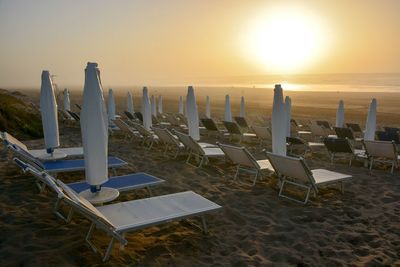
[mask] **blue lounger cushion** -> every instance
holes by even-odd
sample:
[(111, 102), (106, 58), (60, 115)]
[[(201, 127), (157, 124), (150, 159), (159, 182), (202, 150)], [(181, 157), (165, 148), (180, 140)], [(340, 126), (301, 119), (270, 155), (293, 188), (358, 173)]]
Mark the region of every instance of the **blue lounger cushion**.
[[(43, 162), (42, 165), (43, 165), (45, 170), (51, 172), (61, 172), (76, 171), (85, 170), (84, 159), (77, 159), (75, 160), (62, 160)], [(128, 164), (128, 163), (117, 157), (108, 157), (108, 167), (110, 168), (123, 166)]]
[[(148, 174), (140, 172), (140, 173), (129, 174), (127, 175), (110, 177), (106, 183), (102, 184), (103, 187), (108, 187), (116, 189), (121, 192), (126, 191), (142, 188), (159, 184), (166, 181), (164, 180)], [(67, 185), (75, 191), (75, 192), (79, 193), (90, 188), (90, 185), (85, 181), (81, 181), (79, 182), (70, 183)]]

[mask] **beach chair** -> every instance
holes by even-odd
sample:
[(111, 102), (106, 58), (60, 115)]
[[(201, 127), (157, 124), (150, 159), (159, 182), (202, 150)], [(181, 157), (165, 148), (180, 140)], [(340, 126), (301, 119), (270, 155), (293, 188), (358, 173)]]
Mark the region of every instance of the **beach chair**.
[(213, 119), (211, 118), (201, 118), (200, 120), (202, 124), (206, 129), (209, 136), (212, 134), (214, 134), (218, 137), (229, 137), (229, 133), (226, 132), (226, 131), (219, 129), (217, 125)]
[(76, 113), (72, 111), (67, 110), (67, 113), (73, 118), (74, 118), (75, 121), (80, 122), (80, 116)]
[(399, 131), (400, 129), (395, 127), (384, 127), (384, 133), (378, 133), (378, 137), (380, 141), (393, 141), (397, 144), (399, 144), (400, 142)]
[(316, 124), (325, 128), (326, 129), (332, 129), (332, 128), (329, 122), (325, 120), (318, 120), (317, 119)]
[(134, 126), (141, 136), (143, 141), (142, 142), (142, 143), (145, 147), (147, 143), (148, 150), (149, 149), (151, 149), (155, 142), (158, 142), (158, 136), (153, 133), (153, 132), (148, 130), (145, 128), (140, 124), (136, 123), (132, 123), (133, 128)]
[(141, 136), (139, 132), (129, 125), (126, 122), (119, 118), (119, 119), (114, 120), (115, 126), (119, 128), (120, 129), (122, 134), (124, 134), (124, 141), (128, 140), (131, 141), (135, 137), (140, 138)]
[(139, 121), (136, 117), (135, 115), (128, 111), (124, 111), (125, 116), (131, 121), (135, 122)]
[[(43, 171), (45, 171), (55, 176), (58, 173), (66, 172), (81, 171), (85, 170), (84, 159), (59, 160), (49, 161), (42, 162), (36, 158), (31, 154), (27, 151), (21, 148), (15, 144), (10, 144), (6, 147), (11, 150), (17, 157), (27, 161), (31, 164)], [(129, 163), (117, 157), (108, 157), (108, 167), (112, 169), (115, 173), (117, 168), (125, 166)]]
[(352, 141), (360, 142), (364, 139), (360, 138), (356, 138), (351, 128), (339, 127), (334, 127), (334, 129), (338, 138), (342, 138), (342, 139), (346, 138)]
[(312, 122), (310, 126), (310, 130), (313, 136), (315, 141), (319, 141), (324, 138), (329, 136), (330, 132), (331, 133), (330, 129), (328, 129), (314, 122)]
[[(344, 191), (343, 181), (347, 180), (353, 176), (323, 169), (318, 169), (310, 170), (304, 160), (305, 159), (273, 154), (268, 152), (267, 155), (272, 166), (280, 178), (281, 182), (280, 185), (279, 196), (289, 199), (302, 204), (307, 204), (312, 189), (315, 197), (318, 192), (318, 187), (333, 184), (339, 184), (342, 194)], [(302, 188), (306, 190), (306, 192), (304, 200), (300, 200), (284, 193), (287, 184)]]
[(105, 231), (111, 239), (102, 258), (103, 262), (108, 260), (112, 251), (115, 241), (119, 241), (121, 245), (119, 249), (123, 249), (128, 242), (125, 237), (126, 233), (140, 230), (146, 228), (179, 220), (194, 217), (201, 217), (204, 233), (207, 233), (207, 228), (205, 215), (217, 211), (223, 207), (191, 191), (182, 192), (178, 193), (136, 200), (128, 201), (112, 204), (95, 207), (85, 199), (79, 196), (60, 180), (57, 180), (57, 184), (64, 193), (60, 196), (76, 211), (80, 213), (92, 222), (85, 239), (94, 252), (100, 252), (91, 240), (92, 239), (95, 228)]
[[(148, 190), (148, 192), (151, 197), (151, 187), (158, 185), (166, 181), (159, 178), (143, 172), (138, 173), (128, 174), (126, 175), (109, 177), (109, 180), (100, 186), (116, 189), (120, 192), (126, 192), (144, 188)], [(17, 158), (12, 159), (18, 167), (19, 166), (24, 173), (28, 172), (33, 175), (36, 179), (35, 183), (41, 193), (48, 187), (57, 193), (58, 193), (54, 187), (56, 179), (46, 172), (39, 170), (33, 166)], [(67, 185), (78, 194), (86, 190), (90, 189), (90, 185), (85, 181), (80, 181), (67, 184)], [(56, 214), (61, 218), (68, 222), (72, 215), (66, 216), (59, 216), (62, 214), (58, 212), (60, 203), (56, 203), (55, 208)]]
[(237, 169), (234, 178), (235, 181), (239, 175), (239, 171), (244, 171), (248, 172), (255, 173), (255, 176), (253, 180), (252, 186), (254, 186), (256, 182), (258, 177), (262, 175), (262, 171), (268, 171), (272, 172), (274, 171), (268, 159), (260, 160), (255, 159), (248, 150), (244, 147), (239, 147), (223, 144), (218, 145), (225, 154), (227, 158), (231, 160), (233, 164), (237, 165)]
[(235, 116), (234, 119), (237, 124), (246, 132), (249, 131), (250, 127), (250, 125), (247, 121), (246, 118), (238, 116)]
[(143, 116), (141, 112), (134, 112), (135, 117), (142, 123), (143, 123)]
[(232, 142), (232, 138), (235, 136), (239, 137), (239, 141), (240, 143), (246, 139), (252, 138), (255, 139), (257, 138), (256, 134), (252, 133), (244, 133), (237, 123), (235, 122), (222, 121), (225, 127), (229, 133), (231, 138), (230, 139)]
[(79, 110), (83, 109), (82, 108), (79, 104), (75, 103), (75, 105), (78, 109)]
[[(47, 153), (45, 149), (28, 149), (26, 145), (10, 134), (6, 132), (2, 132), (0, 135), (3, 140), (6, 144), (14, 144), (29, 153), (34, 157), (37, 158)], [(56, 148), (55, 151), (59, 151), (67, 155), (67, 157), (72, 157), (83, 156), (83, 148), (81, 147), (71, 147), (67, 148)]]
[(354, 149), (352, 145), (347, 138), (331, 138), (329, 137), (324, 139), (324, 143), (330, 155), (331, 162), (333, 165), (335, 157), (337, 154), (341, 154), (350, 155), (349, 166), (351, 166), (352, 162), (352, 160), (358, 157), (358, 158), (367, 159), (367, 154), (366, 156), (365, 150), (359, 149)]
[[(201, 168), (203, 164), (207, 165), (209, 161), (209, 158), (221, 158), (226, 157), (224, 153), (218, 146), (205, 143), (199, 143), (194, 140), (191, 136), (181, 133), (175, 130), (174, 132), (182, 144), (186, 147), (189, 152), (188, 159), (187, 157), (186, 163), (197, 168)], [(190, 160), (193, 156), (199, 162), (198, 165), (195, 165), (190, 162)]]
[(260, 146), (264, 145), (263, 144), (263, 143), (267, 144), (271, 144), (272, 140), (272, 135), (270, 130), (268, 127), (256, 126), (252, 126), (253, 131), (255, 132), (256, 136), (260, 142)]
[(170, 150), (175, 150), (175, 152), (173, 158), (176, 158), (179, 154), (185, 147), (168, 129), (164, 128), (152, 127), (152, 128), (154, 132), (158, 137), (161, 142), (165, 145), (164, 155), (166, 155), (169, 149)]
[(397, 169), (399, 165), (400, 156), (398, 154), (396, 143), (393, 141), (372, 141), (364, 140), (363, 142), (369, 162), (369, 169), (371, 173), (374, 162), (383, 163), (387, 163), (391, 164), (391, 174), (393, 174), (395, 166)]
[(290, 153), (293, 153), (293, 149), (295, 149), (299, 148), (303, 150), (303, 152), (302, 156), (305, 157), (308, 151), (312, 153), (314, 151), (311, 149), (318, 147), (324, 147), (324, 143), (318, 142), (309, 142), (299, 137), (286, 137), (286, 142)]
[(359, 124), (357, 123), (346, 123), (346, 126), (351, 129), (356, 136), (357, 137), (361, 137), (363, 133), (363, 132)]

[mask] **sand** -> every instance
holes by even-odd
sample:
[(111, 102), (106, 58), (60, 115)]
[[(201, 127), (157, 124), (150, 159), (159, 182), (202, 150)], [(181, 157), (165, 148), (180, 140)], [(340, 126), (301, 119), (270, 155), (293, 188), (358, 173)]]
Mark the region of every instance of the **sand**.
[[(118, 174), (142, 171), (165, 179), (166, 183), (152, 189), (155, 196), (188, 190), (192, 190), (224, 207), (219, 213), (206, 216), (210, 234), (204, 235), (198, 228), (201, 222), (196, 219), (171, 223), (128, 234), (126, 238), (129, 242), (124, 251), (119, 251), (116, 245), (106, 266), (300, 266), (366, 266), (400, 265), (400, 180), (399, 169), (392, 176), (387, 168), (379, 167), (370, 175), (359, 161), (349, 168), (346, 160), (338, 160), (333, 166), (329, 162), (328, 155), (321, 151), (306, 160), (311, 168), (325, 168), (353, 175), (353, 179), (345, 184), (345, 191), (343, 195), (335, 188), (323, 188), (319, 195), (304, 206), (278, 197), (276, 176), (266, 177), (254, 186), (250, 186), (252, 176), (243, 174), (238, 182), (233, 180), (235, 168), (225, 161), (212, 161), (210, 165), (198, 170), (184, 163), (185, 156), (179, 156), (176, 160), (163, 156), (159, 146), (149, 151), (136, 142), (126, 143), (118, 134), (109, 140), (110, 153), (128, 161), (129, 166), (118, 170)], [(3, 156), (0, 165), (0, 225), (2, 232), (0, 236), (0, 266), (103, 266), (99, 256), (84, 243), (84, 236), (89, 227), (89, 222), (76, 214), (70, 224), (65, 224), (51, 212), (56, 197), (50, 192), (39, 194), (32, 177), (22, 173)], [(80, 145), (80, 132), (78, 127), (67, 127), (60, 122), (61, 143), (65, 146)], [(130, 200), (149, 196), (144, 189), (128, 193), (123, 193), (117, 201)], [(83, 179), (83, 172), (58, 175), (65, 183)], [(97, 231), (96, 243), (105, 248), (109, 240), (103, 232)], [(266, 157), (257, 145), (245, 144), (260, 159)], [(43, 140), (26, 141), (28, 147), (43, 148)], [(258, 114), (251, 114), (255, 119)]]

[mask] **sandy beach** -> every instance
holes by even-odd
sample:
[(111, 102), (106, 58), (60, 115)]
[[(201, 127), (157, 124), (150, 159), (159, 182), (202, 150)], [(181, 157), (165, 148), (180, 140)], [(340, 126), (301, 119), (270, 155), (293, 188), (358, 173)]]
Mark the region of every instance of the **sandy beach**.
[[(356, 162), (349, 168), (346, 160), (338, 160), (334, 165), (330, 165), (328, 154), (323, 150), (306, 159), (311, 168), (323, 168), (353, 175), (352, 179), (345, 183), (345, 191), (343, 195), (335, 188), (325, 188), (305, 206), (278, 197), (277, 178), (273, 176), (266, 176), (253, 187), (249, 186), (252, 178), (244, 173), (237, 182), (232, 180), (236, 169), (227, 162), (214, 160), (205, 168), (196, 169), (184, 163), (186, 158), (183, 154), (175, 160), (164, 156), (161, 147), (157, 146), (149, 150), (135, 142), (124, 142), (122, 136), (115, 134), (109, 140), (109, 153), (129, 162), (129, 166), (118, 170), (118, 175), (133, 172), (146, 172), (166, 180), (164, 184), (153, 188), (153, 196), (191, 190), (224, 207), (219, 213), (207, 215), (209, 234), (205, 236), (199, 229), (200, 221), (193, 219), (162, 225), (127, 234), (128, 244), (124, 251), (118, 251), (118, 245), (114, 247), (110, 261), (103, 264), (98, 254), (93, 253), (83, 240), (90, 222), (76, 214), (70, 224), (65, 224), (51, 212), (56, 198), (52, 191), (40, 195), (32, 176), (24, 174), (3, 155), (0, 165), (0, 222), (2, 233), (0, 240), (0, 266), (204, 266), (394, 266), (400, 264), (400, 227), (398, 223), (400, 216), (400, 182), (398, 169), (392, 176), (387, 168), (378, 167), (370, 174), (361, 162)], [(81, 145), (80, 129), (76, 126), (68, 126), (60, 122), (61, 143), (64, 147)], [(122, 194), (116, 202), (148, 197), (146, 189)], [(314, 108), (304, 108), (295, 105), (294, 116), (315, 118)], [(84, 172), (58, 175), (65, 183), (84, 179)], [(318, 105), (327, 105), (326, 113), (318, 113), (320, 118), (331, 118), (335, 100), (330, 104), (319, 101)], [(245, 144), (259, 160), (266, 157), (257, 144)], [(97, 231), (96, 242), (102, 248), (106, 248), (109, 239), (103, 232)], [(24, 141), (30, 148), (43, 148), (43, 139)], [(252, 112), (260, 107), (249, 104), (249, 117), (256, 118), (257, 113)], [(385, 120), (385, 111), (379, 115), (378, 122), (391, 122), (390, 116)], [(388, 99), (385, 108), (397, 111), (395, 106), (390, 106)], [(166, 96), (165, 110), (172, 109)], [(294, 93), (293, 99), (301, 99), (304, 95)], [(118, 101), (117, 106), (123, 107), (124, 102)], [(351, 105), (357, 106), (355, 99)], [(204, 139), (211, 142), (216, 139)]]

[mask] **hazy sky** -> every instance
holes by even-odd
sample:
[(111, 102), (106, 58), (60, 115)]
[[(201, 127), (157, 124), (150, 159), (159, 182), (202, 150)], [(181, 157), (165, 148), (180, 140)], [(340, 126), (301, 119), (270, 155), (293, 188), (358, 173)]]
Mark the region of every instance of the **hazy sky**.
[[(248, 39), (252, 28), (263, 28), (256, 22), (266, 20), (274, 8), (307, 10), (313, 24), (318, 26), (324, 39), (322, 52), (315, 56), (310, 64), (290, 71), (294, 73), (351, 73), (374, 72), (400, 72), (400, 0), (315, 0), (299, 1), (187, 0), (112, 0), (0, 0), (0, 88), (40, 87), (41, 70), (46, 69), (57, 76), (57, 82), (66, 85), (82, 86), (86, 61), (98, 62), (104, 84), (119, 86), (125, 85), (180, 84), (202, 81), (215, 77), (225, 77), (241, 75), (258, 75), (280, 73), (268, 63), (260, 64), (259, 50), (253, 51)], [(281, 37), (266, 33), (262, 42), (280, 44)], [(251, 43), (258, 43), (257, 39), (251, 39)]]

